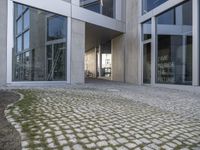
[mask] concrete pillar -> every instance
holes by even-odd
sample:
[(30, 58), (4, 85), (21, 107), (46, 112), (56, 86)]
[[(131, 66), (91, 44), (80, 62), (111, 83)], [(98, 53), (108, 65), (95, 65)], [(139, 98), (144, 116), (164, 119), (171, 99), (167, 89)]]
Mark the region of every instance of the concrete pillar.
[(131, 1), (126, 1), (126, 31), (127, 31), (125, 35), (126, 40), (125, 45), (125, 81), (129, 83), (132, 83), (137, 85), (141, 83), (140, 82), (139, 73), (137, 72), (141, 71), (141, 68), (139, 66), (139, 61), (141, 60), (140, 51), (140, 38), (139, 34), (140, 30), (139, 25), (139, 13), (140, 11), (139, 6), (140, 1), (136, 0), (129, 0)]
[(156, 51), (157, 47), (156, 40), (157, 42), (156, 27), (156, 18), (154, 17), (153, 16), (151, 21), (152, 23), (152, 27), (151, 31), (152, 33), (152, 37), (151, 52), (151, 84), (154, 85), (155, 85), (156, 81), (156, 64), (155, 66), (156, 62), (156, 58), (155, 57), (157, 52)]
[(112, 42), (111, 50), (112, 56), (112, 75), (111, 80), (115, 81), (119, 81), (123, 82), (125, 81), (124, 79), (125, 75), (124, 77), (125, 69), (124, 67), (125, 63), (124, 65), (125, 57), (124, 52), (125, 48), (124, 41), (125, 43), (124, 38), (125, 38), (124, 35), (120, 35), (122, 36), (119, 36), (113, 39)]
[(99, 77), (103, 76), (102, 75), (102, 52), (101, 45), (99, 45), (99, 58), (98, 56), (99, 60)]
[[(1, 20), (0, 27), (0, 86), (6, 84), (7, 70), (7, 0), (0, 0), (0, 22)], [(9, 61), (12, 61), (11, 57)]]
[(199, 2), (200, 4), (199, 0), (193, 0), (193, 80), (192, 82), (193, 86), (199, 86), (200, 82), (199, 83), (200, 79), (199, 80), (200, 72), (200, 67), (199, 69), (200, 58), (198, 57), (200, 57), (199, 53), (200, 55), (199, 48), (200, 48), (199, 43), (199, 37), (200, 33), (198, 32), (200, 32), (199, 25)]
[(97, 77), (97, 51), (95, 47), (94, 49), (88, 50), (85, 54), (85, 66), (86, 66), (85, 70), (92, 74), (92, 77), (95, 78)]
[(95, 46), (95, 53), (96, 57), (95, 55), (96, 68), (95, 70), (96, 72), (96, 77), (97, 79), (98, 71), (98, 50)]
[(72, 18), (72, 23), (71, 40), (71, 83), (74, 84), (79, 84), (84, 83), (85, 76), (84, 75), (84, 64), (85, 46), (85, 22), (79, 20), (73, 19)]

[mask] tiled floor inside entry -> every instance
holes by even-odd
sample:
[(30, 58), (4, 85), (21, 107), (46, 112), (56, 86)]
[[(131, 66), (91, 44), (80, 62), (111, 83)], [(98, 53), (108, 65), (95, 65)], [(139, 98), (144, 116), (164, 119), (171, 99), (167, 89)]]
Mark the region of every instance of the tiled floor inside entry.
[[(110, 83), (96, 85), (90, 82), (88, 85), (77, 86), (64, 88), (58, 88), (44, 89), (46, 88), (20, 90), (19, 92), (23, 94), (25, 98), (7, 109), (7, 117), (17, 129), (21, 133), (23, 150), (35, 149), (72, 150), (129, 150), (138, 150), (142, 149), (146, 150), (167, 149), (180, 149), (184, 150), (191, 149), (197, 150), (200, 149), (200, 120), (198, 112), (193, 113), (199, 106), (199, 97), (198, 93), (193, 93), (175, 90), (163, 89), (147, 87), (135, 87), (131, 85), (117, 84)], [(184, 104), (186, 113), (182, 113), (183, 109)], [(185, 103), (190, 100), (189, 106)], [(188, 115), (190, 109), (192, 115)], [(191, 108), (193, 103), (194, 110)]]

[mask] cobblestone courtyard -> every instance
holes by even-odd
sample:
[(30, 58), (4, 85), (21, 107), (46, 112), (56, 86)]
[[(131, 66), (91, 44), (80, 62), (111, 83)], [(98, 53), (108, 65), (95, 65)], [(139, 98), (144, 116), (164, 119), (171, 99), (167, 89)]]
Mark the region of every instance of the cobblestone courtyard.
[[(90, 85), (90, 87), (84, 87), (46, 89), (18, 90), (24, 95), (24, 99), (10, 107), (6, 112), (7, 118), (21, 133), (23, 150), (36, 149), (40, 150), (44, 149), (83, 150), (114, 150), (141, 149), (148, 150), (161, 149), (165, 150), (172, 149), (180, 149), (185, 150), (189, 149), (200, 150), (200, 138), (199, 95), (191, 93), (178, 91), (174, 92), (168, 90), (172, 94), (161, 95), (166, 89), (160, 92), (160, 97), (156, 93), (157, 88), (153, 89), (147, 87), (142, 90), (136, 87), (131, 90), (127, 87), (121, 87), (115, 88), (111, 86), (96, 86)], [(189, 93), (193, 99), (189, 99), (191, 101), (188, 105), (183, 104), (188, 100)], [(192, 115), (188, 115), (190, 110)], [(183, 107), (185, 105), (185, 114)], [(179, 103), (182, 99), (183, 103)], [(192, 110), (192, 103), (194, 106)]]

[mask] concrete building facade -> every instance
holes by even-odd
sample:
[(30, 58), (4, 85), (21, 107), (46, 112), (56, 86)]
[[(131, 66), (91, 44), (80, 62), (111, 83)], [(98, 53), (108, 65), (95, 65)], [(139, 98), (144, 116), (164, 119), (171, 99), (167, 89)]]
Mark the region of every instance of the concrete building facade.
[(54, 84), (81, 84), (85, 82), (85, 78), (101, 78), (140, 85), (144, 84), (159, 85), (187, 85), (200, 86), (200, 64), (199, 42), (200, 38), (199, 29), (199, 10), (200, 4), (198, 0), (114, 0), (42, 0), (44, 1), (32, 0), (28, 1), (22, 0), (0, 0), (0, 53), (0, 85), (7, 85)]

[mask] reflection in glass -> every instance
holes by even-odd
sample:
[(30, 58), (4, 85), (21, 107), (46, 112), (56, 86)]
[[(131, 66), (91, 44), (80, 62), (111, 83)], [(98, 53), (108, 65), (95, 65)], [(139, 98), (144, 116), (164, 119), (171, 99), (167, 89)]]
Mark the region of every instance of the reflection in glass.
[(64, 37), (66, 37), (67, 31), (66, 32), (67, 28), (66, 30), (67, 23), (65, 17), (56, 15), (53, 16), (48, 18), (48, 24), (47, 22), (48, 26), (47, 39), (48, 41), (62, 39)]
[(31, 66), (30, 62), (31, 64), (30, 57), (30, 52), (25, 52), (27, 53), (24, 53), (23, 57), (24, 71), (23, 69), (24, 76), (24, 80), (31, 80)]
[(22, 31), (22, 18), (19, 18), (17, 21), (17, 34), (20, 34)]
[(54, 45), (53, 56), (54, 56), (53, 59), (53, 80), (64, 80), (65, 78), (65, 54), (66, 44), (64, 43), (58, 43), (60, 44), (56, 44)]
[(151, 43), (146, 43), (148, 44), (144, 44), (143, 49), (143, 83), (148, 84), (152, 83), (151, 82)]
[(20, 37), (17, 37), (17, 52), (21, 52), (22, 50), (22, 36), (18, 36)]
[(48, 67), (47, 74), (47, 80), (50, 81), (54, 81), (65, 80), (65, 56), (66, 44), (64, 43), (57, 43), (59, 44), (48, 45), (47, 48), (47, 69)]
[(101, 8), (100, 1), (96, 1), (96, 2), (91, 3), (84, 6), (84, 8), (85, 8), (92, 11), (99, 13), (101, 12)]
[(151, 24), (151, 20), (149, 20), (145, 22), (142, 24), (143, 37), (142, 35), (143, 40), (147, 40), (151, 39), (151, 35), (152, 37), (151, 32), (151, 26), (152, 28)]
[(170, 10), (166, 13), (164, 13), (160, 15), (159, 16), (157, 19), (157, 23), (160, 24), (172, 25), (176, 24), (176, 19), (175, 21), (176, 18), (175, 13), (175, 9), (172, 9)]
[(30, 14), (29, 10), (27, 10), (24, 15), (24, 23), (23, 28), (25, 29), (29, 27), (30, 21)]
[(147, 13), (153, 9), (157, 7), (167, 1), (168, 0), (142, 0), (143, 13), (142, 11), (143, 14)]
[[(22, 8), (22, 12), (19, 18), (23, 18), (21, 23), (17, 23), (17, 19), (17, 15), (14, 15), (16, 18), (13, 19), (15, 20), (14, 27), (15, 46), (13, 49), (13, 81), (66, 81), (66, 64), (67, 30), (67, 18), (62, 16), (57, 15), (30, 7), (26, 7), (19, 4), (15, 3), (15, 12), (18, 13), (17, 8)], [(23, 30), (17, 35), (18, 25)]]
[(94, 1), (86, 0), (80, 0), (81, 2), (81, 6), (87, 9), (95, 12), (98, 13), (102, 14), (106, 16), (111, 17), (113, 18), (114, 16), (114, 9), (115, 11), (114, 6), (115, 0), (92, 0)]
[(29, 49), (30, 45), (30, 40), (29, 42), (30, 38), (30, 32), (28, 31), (24, 33), (24, 40), (23, 38), (24, 42), (24, 44), (23, 42), (24, 46), (23, 48), (24, 50)]
[(112, 0), (103, 0), (102, 10), (102, 14), (109, 17), (113, 18), (114, 16), (114, 1)]
[(18, 5), (16, 9), (17, 9), (17, 16), (20, 16), (22, 14), (23, 10), (23, 6), (22, 5)]
[(185, 3), (166, 12), (157, 17), (157, 37), (158, 41), (157, 64), (157, 82), (160, 83), (181, 84), (190, 85), (192, 84), (192, 0)]

